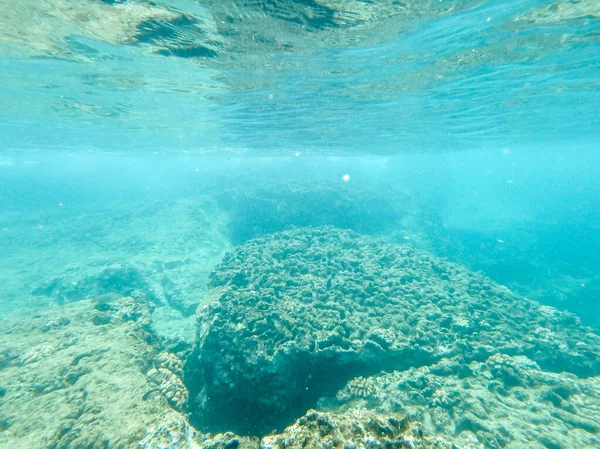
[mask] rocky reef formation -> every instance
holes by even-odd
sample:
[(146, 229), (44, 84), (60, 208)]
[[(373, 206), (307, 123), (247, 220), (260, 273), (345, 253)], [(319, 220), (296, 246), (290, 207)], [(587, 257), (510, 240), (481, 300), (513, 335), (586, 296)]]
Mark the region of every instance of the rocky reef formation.
[(157, 307), (157, 313), (176, 311), (180, 318), (194, 315), (198, 302), (206, 290), (206, 284), (210, 272), (229, 246), (225, 233), (225, 218), (214, 201), (200, 195), (192, 200), (182, 199), (133, 204), (115, 202), (102, 205), (93, 204), (84, 209), (60, 207), (29, 214), (0, 214), (0, 243), (5, 257), (0, 260), (0, 270), (5, 274), (6, 281), (0, 284), (0, 316), (33, 311), (40, 308), (94, 298), (132, 296), (152, 301)]
[(229, 253), (211, 276), (211, 299), (198, 309), (198, 332), (195, 352), (189, 360), (185, 379), (191, 394), (191, 410), (197, 423), (206, 429), (229, 430), (257, 435), (285, 426), (316, 404), (318, 399), (338, 390), (346, 381), (358, 376), (367, 377), (380, 372), (430, 366), (444, 359), (454, 359), (462, 366), (475, 362), (484, 362), (494, 355), (525, 356), (546, 372), (568, 371), (581, 377), (600, 374), (600, 337), (581, 325), (575, 316), (520, 297), (482, 275), (407, 246), (396, 246), (349, 231), (325, 227), (291, 230), (252, 240)]
[(356, 409), (342, 413), (330, 413), (311, 410), (280, 434), (266, 436), (260, 440), (260, 449), (320, 449), (325, 447), (335, 449), (366, 448), (398, 448), (415, 449), (419, 448), (456, 449), (455, 445), (439, 437), (426, 435), (419, 423), (413, 421), (403, 414), (391, 413), (379, 413), (369, 410)]
[(0, 329), (0, 448), (87, 449), (496, 449), (600, 448), (600, 338), (570, 315), (517, 296), (479, 274), (407, 246), (392, 245), (345, 230), (327, 227), (290, 230), (253, 240), (229, 253), (212, 276), (206, 303), (198, 309), (198, 341), (195, 349), (160, 338), (150, 323), (154, 304), (146, 298), (109, 296), (70, 303), (33, 315), (3, 319)]
[(3, 320), (0, 335), (0, 448), (80, 449), (133, 448), (146, 436), (148, 430), (160, 425), (165, 414), (175, 413), (171, 404), (179, 408), (185, 401), (187, 392), (180, 379), (182, 365), (175, 355), (161, 350), (161, 345), (150, 329), (151, 304), (143, 300), (128, 297), (105, 301), (86, 300), (53, 309), (31, 317)]
[[(522, 295), (546, 305), (569, 311), (579, 316), (584, 324), (600, 329), (600, 279), (597, 268), (600, 264), (600, 231), (591, 224), (583, 223), (574, 224), (561, 222), (557, 224), (539, 223), (512, 224), (508, 226), (492, 226), (484, 230), (465, 230), (444, 228), (443, 223), (427, 228), (421, 222), (415, 227), (428, 230), (425, 248), (436, 254), (445, 256), (466, 266), (475, 271), (480, 270), (497, 282)], [(412, 238), (411, 243), (421, 243)]]
[(85, 300), (54, 308), (34, 316), (4, 319), (0, 331), (0, 448), (79, 449), (249, 449), (322, 448), (324, 443), (330, 448), (346, 449), (363, 445), (370, 447), (427, 448), (454, 448), (451, 444), (424, 432), (421, 425), (402, 413), (347, 410), (342, 413), (309, 411), (282, 433), (257, 437), (243, 437), (230, 432), (208, 434), (191, 426), (186, 417), (188, 391), (181, 378), (184, 367), (181, 355), (165, 348), (149, 326), (153, 304), (140, 298), (123, 297), (110, 300)]
[(405, 412), (408, 416), (422, 424), (425, 432), (447, 437), (461, 447), (509, 448), (600, 448), (600, 376), (581, 379), (568, 373), (557, 374), (542, 371), (536, 363), (526, 357), (495, 354), (483, 362), (461, 363), (456, 360), (445, 359), (431, 366), (393, 372), (370, 377), (353, 379), (332, 398), (322, 400), (319, 405), (323, 409), (376, 410), (380, 413)]
[[(321, 449), (325, 448), (338, 449), (369, 448), (374, 449), (392, 448), (405, 449), (461, 449), (450, 440), (438, 436), (426, 434), (421, 424), (410, 419), (405, 414), (391, 413), (379, 413), (368, 410), (355, 409), (339, 413), (310, 410), (282, 432), (261, 437), (240, 436), (230, 432), (214, 434), (201, 433), (193, 429), (181, 415), (167, 413), (162, 423), (158, 426), (149, 430), (146, 436), (135, 448), (144, 449)], [(475, 449), (474, 445), (462, 449)]]

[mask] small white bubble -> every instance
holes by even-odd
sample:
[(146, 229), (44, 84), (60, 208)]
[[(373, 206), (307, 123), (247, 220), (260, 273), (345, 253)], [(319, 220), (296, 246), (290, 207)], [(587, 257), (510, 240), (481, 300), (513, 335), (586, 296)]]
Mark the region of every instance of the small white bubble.
[(350, 180), (350, 175), (348, 174), (344, 174), (342, 178), (344, 182), (349, 182)]
[(499, 243), (503, 243), (505, 242), (501, 239), (497, 239), (497, 242)]
[(199, 171), (198, 167), (197, 169), (196, 167), (195, 172), (198, 173)]
[(63, 207), (63, 203), (61, 202), (62, 203), (58, 203), (59, 208), (60, 207)]
[(271, 94), (268, 94), (268, 98), (269, 100), (273, 100), (274, 97), (273, 94), (269, 93)]
[(486, 22), (490, 22), (491, 21), (491, 17), (488, 17), (486, 21)]
[(298, 157), (302, 154), (300, 152), (296, 152), (295, 155), (297, 157)]

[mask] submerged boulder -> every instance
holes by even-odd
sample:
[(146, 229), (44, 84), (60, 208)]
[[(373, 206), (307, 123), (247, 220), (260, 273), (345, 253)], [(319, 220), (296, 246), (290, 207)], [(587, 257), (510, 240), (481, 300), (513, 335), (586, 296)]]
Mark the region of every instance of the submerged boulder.
[(349, 231), (329, 227), (293, 229), (252, 240), (230, 252), (211, 276), (209, 300), (197, 310), (198, 325), (196, 346), (186, 368), (186, 382), (190, 392), (191, 411), (198, 424), (209, 430), (231, 430), (242, 433), (265, 434), (275, 428), (282, 428), (313, 406), (320, 397), (336, 391), (351, 378), (433, 364), (443, 358), (455, 358), (463, 363), (487, 360), (492, 354), (525, 355), (547, 371), (568, 371), (582, 377), (600, 373), (600, 338), (581, 325), (576, 317), (518, 296), (484, 276), (406, 245), (393, 245)]

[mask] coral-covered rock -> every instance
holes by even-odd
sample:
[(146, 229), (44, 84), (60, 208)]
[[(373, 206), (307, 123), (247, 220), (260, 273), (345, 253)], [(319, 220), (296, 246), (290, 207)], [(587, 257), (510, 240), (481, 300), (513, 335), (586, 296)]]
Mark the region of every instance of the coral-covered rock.
[(266, 436), (260, 440), (260, 449), (354, 449), (358, 448), (373, 449), (395, 448), (416, 449), (458, 449), (458, 447), (439, 437), (426, 436), (421, 425), (400, 414), (379, 414), (371, 411), (357, 409), (344, 413), (328, 413), (311, 410), (280, 434)]
[(173, 408), (179, 411), (183, 411), (188, 402), (188, 392), (180, 377), (175, 374), (167, 368), (152, 368), (146, 375), (149, 382), (156, 386), (151, 391), (157, 391), (161, 393)]
[[(133, 298), (117, 298), (109, 302), (88, 300), (50, 309), (32, 316), (4, 319), (0, 331), (0, 448), (94, 449), (138, 447), (138, 443), (146, 436), (147, 430), (155, 428), (167, 413), (177, 414), (170, 405), (184, 389), (177, 390), (176, 375), (163, 368), (169, 375), (167, 381), (158, 385), (145, 374), (150, 368), (153, 360), (176, 369), (178, 365), (164, 355), (157, 356), (159, 346), (154, 344), (157, 340), (149, 328), (153, 305), (144, 300)], [(158, 394), (150, 398), (146, 393), (161, 386), (164, 390), (164, 397)]]
[[(495, 354), (483, 362), (471, 362), (468, 366), (456, 360), (444, 359), (435, 365), (352, 380), (332, 398), (320, 401), (319, 407), (338, 410), (374, 409), (381, 413), (405, 413), (413, 419), (422, 423), (426, 432), (448, 438), (461, 447), (509, 448), (591, 448), (600, 447), (600, 376), (583, 379), (567, 373), (551, 373), (542, 371), (536, 363), (526, 357)], [(356, 385), (363, 385), (368, 383), (370, 389), (357, 389)]]
[(481, 275), (405, 245), (397, 246), (347, 231), (324, 227), (291, 230), (252, 240), (227, 255), (211, 277), (211, 299), (198, 309), (198, 332), (196, 349), (187, 366), (186, 382), (192, 395), (192, 412), (203, 426), (241, 432), (264, 433), (287, 424), (313, 405), (320, 396), (338, 389), (346, 381), (357, 376), (367, 376), (381, 371), (430, 365), (444, 358), (459, 357), (465, 362), (486, 360), (492, 354), (525, 355), (549, 371), (568, 371), (583, 376), (600, 373), (600, 338), (581, 325), (574, 315), (557, 311), (520, 297)]

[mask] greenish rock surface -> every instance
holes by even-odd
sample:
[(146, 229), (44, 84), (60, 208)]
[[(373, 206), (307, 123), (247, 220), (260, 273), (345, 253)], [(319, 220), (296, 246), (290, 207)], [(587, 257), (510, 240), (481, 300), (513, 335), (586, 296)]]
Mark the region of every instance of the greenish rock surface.
[(435, 365), (352, 380), (332, 398), (322, 400), (318, 406), (326, 410), (375, 410), (381, 413), (403, 412), (421, 424), (427, 433), (449, 437), (461, 447), (468, 447), (536, 449), (557, 448), (600, 448), (600, 376), (581, 379), (569, 373), (556, 374), (542, 371), (537, 364), (526, 357), (495, 354), (483, 362), (472, 362), (466, 365), (456, 360), (444, 359)]
[(401, 370), (434, 364), (444, 358), (455, 358), (465, 364), (475, 361), (483, 362), (495, 354), (529, 357), (544, 371), (567, 371), (579, 376), (600, 374), (600, 338), (580, 323), (574, 315), (556, 310), (518, 296), (482, 275), (405, 245), (392, 245), (348, 231), (324, 227), (295, 229), (252, 240), (230, 252), (211, 276), (209, 298), (198, 310), (197, 345), (187, 364), (186, 382), (191, 394), (191, 410), (198, 424), (209, 429), (232, 430), (243, 433), (264, 434), (275, 428), (282, 428), (313, 406), (320, 397), (338, 389), (352, 377), (373, 375), (381, 371)]
[(151, 330), (150, 323), (152, 306), (146, 301), (133, 298), (119, 298), (109, 301), (86, 300), (55, 308), (37, 315), (3, 320), (0, 330), (0, 384), (3, 392), (0, 396), (0, 449), (29, 448), (34, 449), (121, 449), (136, 448), (149, 431), (162, 423), (165, 415), (178, 413), (174, 410), (183, 408), (187, 400), (187, 391), (180, 378), (182, 364), (175, 355), (161, 351), (160, 343)]
[(342, 449), (368, 443), (370, 447), (429, 448), (441, 449), (455, 447), (435, 436), (426, 434), (420, 424), (407, 417), (405, 413), (379, 413), (367, 410), (345, 410), (341, 413), (308, 411), (291, 426), (280, 433), (248, 438), (229, 432), (212, 434), (193, 428), (186, 416), (188, 392), (182, 381), (184, 366), (180, 355), (166, 351), (150, 326), (152, 303), (129, 297), (106, 300), (85, 300), (54, 308), (36, 315), (2, 320), (0, 332), (0, 449), (270, 449), (302, 449), (327, 447)]
[(263, 437), (260, 442), (260, 449), (316, 449), (329, 448), (333, 449), (380, 448), (430, 449), (459, 449), (456, 445), (438, 436), (432, 436), (425, 433), (421, 424), (410, 419), (405, 414), (389, 413), (379, 413), (369, 410), (356, 409), (340, 413), (322, 412), (311, 410), (280, 434), (270, 435)]
[(476, 273), (406, 246), (396, 246), (335, 228), (294, 229), (251, 241), (229, 254), (211, 277), (211, 288), (198, 313), (198, 344), (186, 362), (189, 348), (172, 328), (170, 338), (161, 338), (151, 321), (158, 308), (148, 298), (107, 295), (54, 307), (36, 314), (7, 318), (0, 322), (0, 449), (28, 448), (43, 449), (496, 449), (600, 448), (600, 376), (597, 370), (598, 338), (572, 316), (517, 296)]
[(259, 437), (250, 437), (237, 435), (232, 432), (212, 434), (199, 432), (193, 429), (182, 416), (170, 413), (166, 415), (162, 423), (149, 431), (146, 437), (136, 446), (140, 449), (320, 449), (388, 448), (409, 449), (475, 449), (481, 446), (468, 446), (460, 447), (454, 444), (448, 439), (426, 433), (421, 424), (412, 420), (402, 413), (379, 413), (371, 410), (355, 409), (338, 413), (310, 410), (280, 433), (275, 433)]

